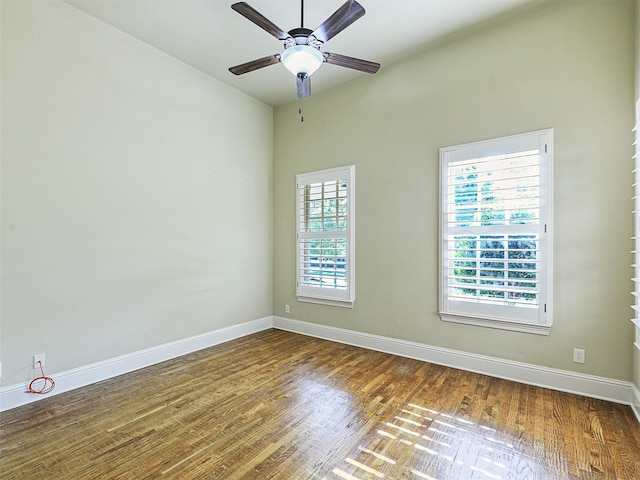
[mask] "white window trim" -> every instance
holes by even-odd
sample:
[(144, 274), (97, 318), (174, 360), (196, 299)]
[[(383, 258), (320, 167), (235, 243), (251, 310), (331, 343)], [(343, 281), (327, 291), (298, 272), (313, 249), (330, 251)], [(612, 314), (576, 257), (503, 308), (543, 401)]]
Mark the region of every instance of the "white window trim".
[[(553, 181), (552, 175), (553, 155), (553, 128), (538, 131), (449, 147), (440, 148), (440, 259), (439, 263), (440, 275), (440, 316), (443, 321), (542, 335), (549, 335), (553, 322), (553, 287), (552, 283), (553, 253), (552, 243)], [(540, 149), (541, 165), (541, 174), (546, 192), (541, 199), (541, 209), (544, 209), (544, 226), (540, 228), (546, 232), (541, 238), (541, 242), (545, 242), (542, 274), (544, 286), (539, 307), (544, 309), (537, 321), (526, 321), (481, 315), (471, 312), (453, 312), (447, 310), (447, 287), (445, 261), (445, 250), (447, 246), (444, 206), (443, 176), (446, 172), (448, 163), (452, 156), (470, 159), (503, 153), (495, 150), (497, 144), (506, 153), (517, 151), (523, 142), (530, 142), (534, 137)]]
[[(302, 302), (347, 308), (353, 308), (355, 303), (355, 165), (346, 166), (328, 169), (296, 175), (296, 296), (298, 301)], [(347, 247), (346, 262), (348, 267), (346, 271), (346, 277), (347, 289), (333, 294), (325, 288), (321, 289), (307, 286), (302, 286), (299, 281), (301, 268), (300, 263), (301, 258), (299, 237), (300, 233), (299, 219), (301, 218), (301, 207), (299, 189), (301, 185), (312, 183), (343, 179), (347, 178), (347, 230), (345, 236), (347, 240)]]

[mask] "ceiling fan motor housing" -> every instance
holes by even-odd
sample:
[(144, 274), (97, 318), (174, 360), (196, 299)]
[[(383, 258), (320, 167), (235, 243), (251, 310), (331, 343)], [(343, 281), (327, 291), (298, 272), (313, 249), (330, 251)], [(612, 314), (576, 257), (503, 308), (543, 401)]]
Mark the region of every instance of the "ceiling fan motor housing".
[[(318, 40), (312, 35), (313, 31), (307, 28), (295, 28), (289, 31), (290, 38), (285, 40), (285, 47), (287, 48), (294, 45), (309, 45), (317, 49), (320, 49), (322, 42)], [(293, 42), (291, 41), (293, 38)]]

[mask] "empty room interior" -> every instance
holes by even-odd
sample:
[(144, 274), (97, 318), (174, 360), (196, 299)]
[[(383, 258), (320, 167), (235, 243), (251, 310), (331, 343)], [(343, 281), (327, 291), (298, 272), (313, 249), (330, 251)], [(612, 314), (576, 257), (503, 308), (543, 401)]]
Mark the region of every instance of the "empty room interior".
[[(7, 479), (164, 478), (197, 479), (640, 479), (640, 281), (640, 143), (640, 0), (347, 1), (95, 0), (0, 0), (1, 48), (0, 478)], [(316, 72), (289, 71), (288, 54), (301, 46), (322, 64)], [(269, 21), (287, 29), (279, 36)]]

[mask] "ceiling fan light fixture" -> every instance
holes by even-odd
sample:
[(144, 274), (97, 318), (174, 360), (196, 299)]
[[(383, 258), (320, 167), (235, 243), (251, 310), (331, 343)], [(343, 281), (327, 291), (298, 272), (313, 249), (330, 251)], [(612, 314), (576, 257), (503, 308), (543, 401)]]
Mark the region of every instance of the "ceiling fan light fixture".
[(317, 49), (308, 45), (296, 45), (285, 49), (281, 55), (280, 59), (284, 66), (295, 76), (310, 76), (320, 67), (324, 60), (322, 53)]

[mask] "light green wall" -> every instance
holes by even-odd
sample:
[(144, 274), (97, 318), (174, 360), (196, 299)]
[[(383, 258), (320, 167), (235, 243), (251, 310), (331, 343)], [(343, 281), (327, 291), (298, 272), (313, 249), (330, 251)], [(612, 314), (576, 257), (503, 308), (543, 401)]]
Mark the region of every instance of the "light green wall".
[(59, 372), (235, 324), (268, 316), (272, 313), (272, 237), (273, 109), (57, 0), (39, 1), (2, 0), (2, 271), (2, 385), (12, 385), (33, 378), (32, 355), (45, 352), (49, 374)]
[[(626, 380), (632, 379), (632, 360), (630, 311), (632, 228), (631, 129), (633, 117), (633, 2), (542, 2), (539, 7), (501, 25), (463, 37), (404, 62), (382, 68), (380, 73), (313, 96), (305, 102), (305, 122), (299, 122), (297, 101), (275, 110), (274, 234), (274, 314), (295, 319), (540, 365)], [(555, 323), (549, 337), (441, 322), (438, 315), (438, 152), (440, 147), (551, 127), (555, 129), (554, 279)], [(357, 276), (356, 304), (354, 310), (299, 303), (295, 298), (294, 174), (348, 164), (356, 164), (357, 216), (356, 220)], [(586, 365), (572, 363), (572, 348), (586, 348)], [(283, 304), (291, 304), (291, 315), (284, 315)]]

